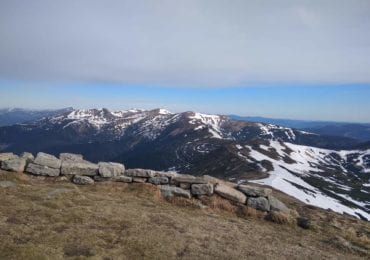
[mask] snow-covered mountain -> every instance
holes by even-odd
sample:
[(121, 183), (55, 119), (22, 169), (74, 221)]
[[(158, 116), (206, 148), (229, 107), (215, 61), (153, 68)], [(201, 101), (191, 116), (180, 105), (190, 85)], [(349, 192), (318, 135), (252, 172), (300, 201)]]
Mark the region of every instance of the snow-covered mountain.
[(277, 125), (237, 121), (221, 115), (211, 115), (193, 112), (172, 113), (164, 109), (145, 110), (135, 109), (120, 111), (110, 111), (106, 109), (88, 109), (86, 110), (73, 110), (57, 115), (43, 118), (29, 123), (10, 126), (0, 128), (0, 150), (17, 152), (28, 151), (35, 152), (42, 151), (56, 154), (67, 151), (81, 153), (87, 158), (93, 161), (105, 160), (122, 161), (129, 167), (151, 168), (160, 170), (169, 169), (201, 175), (208, 174), (240, 182), (251, 181), (269, 185), (309, 204), (370, 219), (370, 149), (354, 150), (350, 148), (358, 143), (351, 138), (328, 136), (324, 136)]
[(72, 111), (72, 108), (66, 108), (54, 110), (35, 110), (31, 109), (13, 108), (3, 108), (5, 109), (0, 109), (0, 126), (12, 125), (14, 124), (28, 122), (32, 120), (36, 120), (44, 117), (51, 116), (59, 114), (70, 111)]

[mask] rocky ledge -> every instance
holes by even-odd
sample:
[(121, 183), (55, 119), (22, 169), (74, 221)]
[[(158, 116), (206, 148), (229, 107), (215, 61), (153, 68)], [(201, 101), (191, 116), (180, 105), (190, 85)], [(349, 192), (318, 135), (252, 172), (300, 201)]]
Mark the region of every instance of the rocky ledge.
[(107, 181), (111, 181), (129, 183), (149, 183), (153, 185), (159, 185), (161, 193), (163, 197), (170, 197), (199, 198), (202, 196), (210, 196), (216, 194), (234, 203), (244, 204), (251, 208), (266, 212), (289, 212), (288, 207), (276, 198), (272, 196), (272, 190), (267, 188), (244, 185), (233, 184), (207, 175), (199, 177), (171, 172), (157, 171), (145, 169), (126, 169), (123, 164), (112, 162), (100, 162), (97, 164), (84, 160), (82, 155), (78, 154), (65, 153), (61, 153), (59, 158), (52, 155), (40, 152), (35, 157), (30, 153), (25, 152), (19, 156), (12, 153), (0, 153), (0, 168), (7, 171), (18, 172), (23, 172), (34, 175), (54, 177), (61, 176), (70, 176), (73, 183), (80, 185), (92, 185), (96, 182)]

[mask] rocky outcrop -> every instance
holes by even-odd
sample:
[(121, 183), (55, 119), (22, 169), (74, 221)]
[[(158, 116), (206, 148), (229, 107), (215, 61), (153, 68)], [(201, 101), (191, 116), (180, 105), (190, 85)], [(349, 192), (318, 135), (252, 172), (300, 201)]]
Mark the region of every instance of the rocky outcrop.
[(61, 167), (61, 174), (66, 175), (78, 175), (89, 176), (93, 176), (97, 175), (98, 171), (98, 165), (84, 160), (76, 161), (70, 160), (66, 160), (62, 162)]
[(169, 186), (164, 185), (160, 186), (160, 189), (162, 196), (167, 197), (179, 196), (180, 197), (191, 198), (191, 194), (190, 191), (178, 187), (170, 186)]
[(89, 185), (94, 184), (94, 180), (91, 178), (87, 176), (85, 176), (75, 175), (72, 180), (73, 182), (73, 183), (81, 185)]
[(99, 162), (98, 166), (99, 168), (99, 174), (101, 177), (108, 178), (116, 177), (124, 174), (125, 168), (123, 164), (111, 162)]
[(32, 153), (27, 152), (23, 152), (20, 156), (21, 158), (26, 160), (26, 164), (27, 163), (33, 162), (35, 158), (34, 157)]
[(271, 194), (272, 190), (268, 188), (254, 187), (255, 186), (245, 185), (238, 185), (237, 188), (239, 190), (245, 194), (246, 195), (252, 197), (266, 197)]
[(19, 172), (24, 172), (26, 165), (26, 160), (18, 157), (19, 158), (13, 158), (2, 162), (1, 167), (2, 169), (10, 171)]
[(194, 195), (206, 195), (211, 196), (213, 193), (214, 192), (214, 188), (212, 184), (211, 183), (208, 183), (204, 184), (192, 184), (191, 187), (191, 193)]
[(282, 202), (276, 198), (269, 194), (268, 199), (270, 206), (271, 210), (276, 211), (281, 211), (285, 212), (289, 211), (289, 208)]
[(168, 184), (169, 182), (169, 178), (167, 177), (161, 176), (157, 176), (159, 177), (152, 177), (148, 179), (148, 182), (153, 184), (155, 185)]
[(65, 153), (61, 153), (59, 156), (60, 160), (63, 161), (81, 161), (83, 160), (83, 156), (81, 154)]
[(49, 176), (53, 177), (61, 175), (73, 176), (72, 182), (79, 185), (92, 185), (96, 182), (109, 181), (128, 183), (148, 183), (145, 185), (159, 185), (162, 196), (167, 198), (172, 197), (197, 198), (201, 200), (202, 198), (216, 194), (237, 204), (241, 204), (265, 212), (281, 211), (285, 212), (289, 211), (288, 207), (283, 203), (274, 197), (273, 198), (271, 189), (249, 185), (236, 185), (216, 178), (208, 175), (200, 177), (173, 172), (157, 171), (146, 169), (126, 169), (123, 164), (112, 162), (100, 162), (97, 164), (84, 160), (83, 155), (68, 153), (61, 153), (58, 158), (52, 155), (39, 152), (34, 160), (32, 153), (23, 153), (20, 157), (11, 153), (0, 153), (1, 168), (5, 170), (19, 172), (25, 171), (34, 175)]
[(270, 211), (270, 205), (268, 200), (264, 197), (249, 197), (247, 201), (247, 206), (254, 208), (258, 210), (265, 211)]
[(129, 176), (130, 177), (139, 177), (144, 178), (155, 177), (155, 171), (144, 169), (129, 169), (125, 171), (125, 175)]
[(60, 169), (51, 168), (47, 166), (40, 165), (33, 163), (29, 163), (26, 169), (26, 172), (36, 175), (49, 176), (53, 177), (61, 175), (60, 174)]
[(241, 203), (245, 204), (247, 199), (246, 195), (243, 193), (233, 188), (223, 184), (216, 184), (215, 189), (215, 193), (227, 199), (232, 201)]
[(12, 153), (0, 153), (0, 163), (2, 163), (4, 161), (11, 159), (17, 158), (18, 156)]
[(35, 164), (48, 167), (55, 169), (59, 169), (61, 166), (61, 160), (52, 155), (40, 152), (39, 152), (36, 157), (34, 161)]
[(38, 153), (34, 161), (29, 163), (26, 168), (26, 172), (31, 173), (35, 175), (52, 176), (59, 176), (60, 172), (61, 160), (57, 158), (54, 156), (44, 153), (39, 152), (41, 153)]

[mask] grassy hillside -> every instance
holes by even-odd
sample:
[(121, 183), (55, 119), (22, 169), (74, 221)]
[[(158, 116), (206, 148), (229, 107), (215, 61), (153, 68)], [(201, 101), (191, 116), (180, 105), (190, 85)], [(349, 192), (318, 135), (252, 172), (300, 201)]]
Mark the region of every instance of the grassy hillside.
[(293, 223), (279, 224), (263, 219), (262, 215), (252, 211), (242, 213), (236, 205), (217, 197), (211, 201), (203, 201), (209, 207), (203, 208), (194, 200), (176, 199), (168, 202), (161, 198), (156, 186), (147, 184), (99, 183), (92, 186), (77, 186), (62, 178), (48, 179), (0, 171), (0, 259), (162, 259), (309, 259), (363, 259), (370, 256), (370, 223), (307, 206), (281, 193), (274, 191), (275, 195), (281, 199), (300, 214), (310, 218), (312, 223), (310, 229), (303, 229)]

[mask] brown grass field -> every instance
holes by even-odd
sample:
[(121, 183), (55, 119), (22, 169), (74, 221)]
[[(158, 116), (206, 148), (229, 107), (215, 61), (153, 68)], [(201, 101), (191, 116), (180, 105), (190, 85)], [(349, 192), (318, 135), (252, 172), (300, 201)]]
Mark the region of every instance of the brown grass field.
[(311, 218), (312, 225), (310, 229), (304, 229), (297, 226), (294, 218), (278, 215), (268, 217), (252, 209), (242, 208), (218, 197), (202, 198), (202, 202), (209, 207), (199, 207), (199, 200), (173, 199), (168, 201), (161, 198), (157, 187), (147, 184), (99, 183), (92, 186), (77, 186), (62, 178), (48, 179), (0, 171), (0, 181), (10, 181), (16, 185), (12, 187), (0, 188), (0, 259), (166, 259), (370, 259), (370, 223), (305, 205), (280, 192), (274, 191), (275, 195), (285, 202), (299, 214)]

